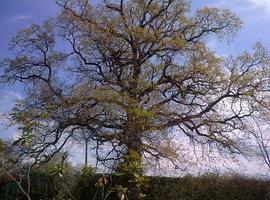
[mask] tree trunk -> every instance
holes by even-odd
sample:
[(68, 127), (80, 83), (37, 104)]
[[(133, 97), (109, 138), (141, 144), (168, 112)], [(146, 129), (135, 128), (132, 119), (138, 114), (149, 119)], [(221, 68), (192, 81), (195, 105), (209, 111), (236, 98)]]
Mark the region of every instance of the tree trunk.
[[(129, 158), (124, 161), (125, 162), (132, 162), (136, 163), (137, 167), (134, 168), (137, 170), (132, 171), (131, 174), (127, 175), (128, 176), (127, 179), (129, 179), (127, 184), (128, 190), (128, 194), (129, 200), (140, 200), (143, 198), (141, 197), (142, 193), (141, 188), (136, 181), (134, 174), (136, 174), (140, 176), (143, 176), (142, 162), (142, 158), (141, 147), (142, 146), (141, 139), (138, 137), (137, 137), (130, 141), (129, 145), (127, 145), (128, 149), (126, 155)], [(131, 157), (131, 161), (130, 159)]]
[(88, 140), (85, 140), (85, 167), (89, 166), (88, 165)]

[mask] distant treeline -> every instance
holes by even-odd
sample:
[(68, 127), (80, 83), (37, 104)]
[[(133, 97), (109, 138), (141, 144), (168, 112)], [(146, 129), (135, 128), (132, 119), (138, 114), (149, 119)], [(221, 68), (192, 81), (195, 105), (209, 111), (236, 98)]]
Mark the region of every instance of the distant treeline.
[[(187, 176), (178, 178), (172, 177), (147, 177), (147, 186), (144, 188), (145, 200), (270, 200), (270, 181), (266, 180), (244, 177), (239, 175), (227, 176), (212, 174), (206, 174), (198, 177), (192, 176)], [(117, 194), (119, 191), (119, 186), (128, 184), (124, 177), (115, 175), (111, 177), (99, 174), (74, 174), (71, 176), (65, 176), (63, 180), (56, 179), (43, 173), (36, 171), (31, 174), (32, 185), (30, 195), (33, 200), (69, 199), (84, 200), (105, 200), (116, 200), (121, 198)], [(24, 196), (23, 196), (15, 183), (7, 177), (2, 177), (0, 180), (0, 199), (7, 200), (24, 199)]]

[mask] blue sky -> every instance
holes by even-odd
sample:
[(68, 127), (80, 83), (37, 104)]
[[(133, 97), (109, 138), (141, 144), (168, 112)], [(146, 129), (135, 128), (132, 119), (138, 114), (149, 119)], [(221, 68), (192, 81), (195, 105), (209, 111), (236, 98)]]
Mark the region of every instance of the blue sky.
[[(243, 28), (237, 35), (233, 43), (229, 45), (227, 43), (221, 42), (214, 38), (208, 40), (209, 47), (216, 51), (220, 55), (226, 56), (232, 54), (236, 55), (239, 54), (245, 50), (250, 50), (253, 44), (259, 41), (264, 44), (264, 46), (270, 49), (270, 0), (193, 0), (193, 7), (194, 9), (206, 6), (212, 6), (222, 8), (229, 8), (242, 19), (244, 23)], [(28, 26), (32, 23), (40, 23), (49, 17), (57, 15), (58, 9), (55, 3), (55, 0), (4, 0), (0, 2), (0, 18), (1, 22), (0, 31), (0, 60), (12, 56), (8, 48), (8, 44), (12, 37), (14, 37), (17, 31)], [(11, 87), (0, 88), (0, 114), (9, 112), (14, 104), (14, 100), (21, 98), (23, 95), (22, 90), (20, 85), (16, 85)], [(5, 121), (0, 119), (0, 138), (7, 138), (13, 136), (16, 132), (15, 128), (5, 129)]]
[(0, 43), (1, 47), (0, 52), (0, 58), (10, 55), (8, 49), (8, 43), (12, 37), (16, 34), (17, 30), (27, 27), (30, 23), (41, 23), (43, 20), (48, 18), (48, 17), (56, 15), (58, 8), (55, 4), (54, 0), (10, 0), (6, 1), (1, 1), (0, 6), (0, 17), (1, 21), (0, 32)]

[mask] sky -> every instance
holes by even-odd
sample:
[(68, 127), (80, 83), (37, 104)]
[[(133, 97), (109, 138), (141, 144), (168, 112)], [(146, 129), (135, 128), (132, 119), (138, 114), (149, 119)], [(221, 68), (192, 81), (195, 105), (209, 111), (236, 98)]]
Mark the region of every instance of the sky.
[[(208, 46), (218, 54), (224, 56), (235, 55), (239, 54), (245, 50), (251, 50), (252, 46), (258, 41), (262, 43), (266, 48), (270, 49), (270, 0), (193, 0), (192, 5), (193, 10), (206, 6), (210, 7), (227, 8), (231, 10), (244, 21), (243, 27), (236, 37), (233, 43), (227, 44), (226, 42), (222, 42), (215, 38), (209, 39)], [(8, 44), (15, 35), (18, 30), (28, 27), (32, 23), (42, 23), (42, 21), (57, 15), (59, 9), (54, 0), (2, 0), (0, 3), (0, 19), (1, 23), (0, 30), (0, 60), (12, 56), (11, 52), (9, 51)], [(23, 94), (22, 90), (22, 86), (18, 85), (0, 88), (0, 115), (9, 112), (14, 104), (15, 100), (22, 98)], [(5, 121), (0, 119), (0, 138), (8, 138), (14, 136), (16, 133), (16, 128), (5, 129)]]

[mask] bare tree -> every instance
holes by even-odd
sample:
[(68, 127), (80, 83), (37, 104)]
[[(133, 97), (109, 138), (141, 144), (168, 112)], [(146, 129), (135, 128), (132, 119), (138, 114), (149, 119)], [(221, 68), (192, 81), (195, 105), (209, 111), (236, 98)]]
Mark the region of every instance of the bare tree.
[[(251, 155), (256, 157), (258, 159), (262, 159), (267, 168), (270, 169), (270, 136), (269, 132), (270, 128), (269, 113), (269, 107), (265, 105), (263, 107), (259, 107), (257, 114), (257, 115), (247, 128), (247, 131), (251, 137), (249, 142), (250, 146), (249, 150), (251, 150)], [(268, 99), (267, 102), (269, 101)]]

